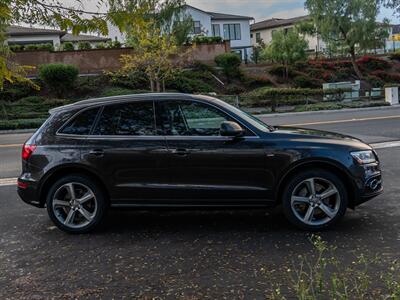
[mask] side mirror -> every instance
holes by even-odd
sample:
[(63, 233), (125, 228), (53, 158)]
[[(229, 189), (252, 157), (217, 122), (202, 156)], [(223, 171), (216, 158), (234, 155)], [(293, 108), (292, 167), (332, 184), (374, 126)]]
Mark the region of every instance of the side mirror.
[(221, 123), (220, 131), (220, 135), (222, 136), (235, 137), (240, 137), (244, 136), (245, 132), (245, 131), (238, 123), (230, 121), (225, 121)]

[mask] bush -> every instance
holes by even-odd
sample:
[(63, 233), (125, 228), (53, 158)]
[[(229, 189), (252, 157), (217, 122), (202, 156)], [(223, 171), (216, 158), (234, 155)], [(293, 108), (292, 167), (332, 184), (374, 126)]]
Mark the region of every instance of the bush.
[(195, 61), (189, 66), (188, 67), (190, 68), (194, 70), (194, 71), (203, 72), (208, 72), (214, 74), (216, 74), (217, 73), (214, 67), (210, 65), (203, 63), (199, 61)]
[(91, 42), (84, 41), (82, 41), (78, 43), (78, 49), (81, 50), (88, 50), (92, 49), (92, 47), (90, 43)]
[(22, 45), (14, 44), (16, 45), (9, 45), (9, 49), (14, 52), (19, 52), (24, 50), (24, 46)]
[(106, 73), (106, 76), (108, 76), (110, 83), (114, 86), (118, 87), (122, 87), (130, 89), (147, 89), (149, 86), (149, 80), (147, 76), (143, 70), (137, 69), (134, 71), (132, 71), (126, 74), (127, 73), (116, 72), (112, 72)]
[(400, 74), (396, 73), (391, 73), (384, 71), (381, 70), (378, 70), (371, 72), (370, 75), (378, 77), (383, 80), (387, 83), (400, 83)]
[(183, 72), (176, 75), (171, 79), (166, 82), (166, 87), (169, 89), (177, 91), (184, 93), (204, 93), (213, 92), (214, 88), (210, 85), (197, 78), (191, 78), (189, 77), (184, 74), (188, 72)]
[(225, 92), (229, 95), (237, 95), (241, 94), (245, 92), (245, 90), (242, 86), (235, 84), (230, 84), (225, 87)]
[(305, 88), (321, 88), (322, 82), (316, 79), (313, 79), (305, 75), (298, 75), (293, 78), (294, 84), (295, 82), (296, 87)]
[(137, 90), (122, 88), (117, 88), (113, 87), (115, 88), (109, 88), (102, 92), (101, 97), (107, 97), (123, 95), (128, 95), (132, 94), (145, 93), (150, 91)]
[(271, 84), (270, 80), (268, 78), (261, 76), (245, 75), (242, 80), (244, 85), (249, 88), (252, 89), (258, 88), (260, 87), (264, 87)]
[(191, 43), (196, 44), (214, 44), (223, 42), (222, 37), (216, 36), (209, 37), (207, 36), (198, 35), (199, 36), (195, 36), (191, 39)]
[(37, 92), (30, 83), (16, 83), (14, 84), (7, 84), (5, 85), (3, 90), (0, 91), (0, 100), (10, 102), (16, 101), (24, 97), (35, 94)]
[(215, 57), (215, 61), (217, 65), (221, 68), (225, 76), (227, 77), (228, 81), (232, 78), (236, 78), (240, 76), (240, 70), (239, 68), (241, 64), (241, 59), (239, 55), (234, 53), (225, 53), (219, 55)]
[(372, 75), (366, 77), (366, 81), (374, 88), (378, 88), (378, 87), (382, 88), (385, 84), (385, 82), (380, 78), (376, 76)]
[(36, 118), (34, 119), (28, 119), (8, 120), (0, 120), (0, 130), (5, 130), (24, 129), (35, 129), (40, 127), (46, 119), (47, 118)]
[(41, 50), (54, 51), (54, 47), (53, 44), (49, 43), (44, 43), (46, 44), (41, 44), (37, 45), (37, 50)]
[(390, 68), (390, 63), (382, 59), (369, 56), (363, 56), (363, 57), (358, 60), (357, 59), (357, 64), (367, 69), (368, 70), (384, 70)]
[(72, 88), (78, 76), (79, 72), (77, 67), (73, 65), (59, 64), (47, 64), (39, 66), (39, 77), (45, 84), (51, 92), (55, 93), (58, 97), (62, 97), (68, 90)]
[(116, 40), (117, 41), (108, 41), (106, 45), (107, 45), (107, 48), (121, 48), (122, 46), (121, 42), (120, 42)]
[(107, 48), (107, 47), (106, 43), (102, 42), (101, 43), (97, 43), (96, 45), (96, 49), (103, 49)]
[(28, 44), (24, 46), (24, 50), (27, 51), (34, 51), (38, 49), (38, 46), (34, 44)]
[(389, 57), (391, 60), (400, 61), (400, 52), (398, 49), (397, 51), (391, 54), (390, 55)]
[(72, 42), (66, 42), (62, 44), (62, 47), (63, 51), (73, 51), (75, 50), (74, 45)]

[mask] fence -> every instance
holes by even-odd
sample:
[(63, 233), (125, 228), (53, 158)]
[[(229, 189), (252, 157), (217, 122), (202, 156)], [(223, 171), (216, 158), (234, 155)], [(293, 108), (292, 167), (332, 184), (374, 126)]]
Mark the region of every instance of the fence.
[(244, 95), (219, 95), (218, 98), (230, 104), (243, 109), (251, 111), (264, 110), (273, 112), (280, 111), (294, 111), (300, 107), (306, 110), (329, 108), (329, 105), (356, 107), (381, 105), (385, 105), (385, 90), (381, 88), (374, 88), (372, 89), (363, 89), (355, 91), (350, 91), (344, 90), (336, 92), (329, 91), (320, 93), (318, 92), (314, 94), (280, 94), (264, 96)]

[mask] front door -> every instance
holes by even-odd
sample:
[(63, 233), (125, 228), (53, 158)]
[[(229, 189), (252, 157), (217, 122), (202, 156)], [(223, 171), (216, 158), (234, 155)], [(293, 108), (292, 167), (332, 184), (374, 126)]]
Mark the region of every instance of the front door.
[(84, 161), (102, 175), (110, 189), (113, 204), (126, 204), (130, 203), (141, 204), (151, 204), (164, 196), (160, 188), (165, 184), (166, 176), (166, 164), (167, 150), (165, 138), (156, 134), (155, 126), (154, 105), (153, 101), (133, 101), (129, 103), (106, 105), (103, 109), (93, 132), (88, 138), (82, 154)]
[(220, 109), (211, 105), (198, 101), (185, 101), (161, 100), (156, 102), (156, 119), (158, 132), (165, 135), (169, 152), (168, 161), (168, 193), (176, 202), (189, 200), (196, 204), (252, 204), (265, 201), (270, 195), (267, 182), (271, 182), (271, 176), (265, 168), (265, 153), (263, 145), (257, 136), (248, 129), (244, 138), (235, 138), (220, 136), (220, 126), (223, 121), (232, 121), (233, 119)]

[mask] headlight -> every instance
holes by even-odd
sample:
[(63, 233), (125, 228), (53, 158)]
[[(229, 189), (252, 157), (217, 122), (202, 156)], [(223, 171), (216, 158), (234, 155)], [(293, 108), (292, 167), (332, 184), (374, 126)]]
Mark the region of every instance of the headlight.
[(352, 157), (357, 160), (358, 163), (361, 164), (367, 164), (372, 163), (377, 161), (373, 152), (369, 150), (366, 151), (363, 151), (351, 152)]

